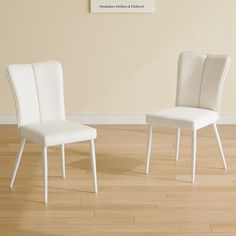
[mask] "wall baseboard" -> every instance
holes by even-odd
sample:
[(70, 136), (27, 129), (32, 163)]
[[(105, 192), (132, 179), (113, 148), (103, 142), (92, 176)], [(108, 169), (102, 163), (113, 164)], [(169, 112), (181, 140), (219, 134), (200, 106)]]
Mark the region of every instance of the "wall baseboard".
[(216, 123), (223, 125), (235, 125), (236, 123), (236, 113), (222, 113), (221, 115), (220, 113), (220, 118), (218, 122)]
[(145, 124), (145, 115), (143, 114), (68, 114), (67, 116), (68, 120), (75, 121), (79, 122), (83, 124)]
[[(67, 119), (73, 121), (78, 122), (84, 124), (115, 124), (119, 125), (126, 124), (145, 124), (145, 114), (67, 114)], [(236, 113), (226, 113), (220, 115), (220, 119), (218, 123), (218, 124), (225, 125), (236, 125)], [(12, 114), (0, 114), (0, 124), (16, 124), (16, 115)]]

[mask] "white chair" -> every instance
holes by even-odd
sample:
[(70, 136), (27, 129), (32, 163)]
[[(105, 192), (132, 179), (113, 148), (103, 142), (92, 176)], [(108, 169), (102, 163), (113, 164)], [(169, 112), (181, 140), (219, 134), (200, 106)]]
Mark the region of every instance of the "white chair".
[(192, 130), (192, 184), (195, 180), (196, 147), (197, 130), (212, 124), (214, 130), (223, 163), (225, 170), (227, 167), (219, 135), (216, 124), (218, 117), (221, 99), (223, 85), (230, 65), (230, 59), (228, 56), (220, 55), (209, 55), (197, 53), (185, 52), (179, 56), (178, 71), (178, 78), (176, 102), (176, 106), (168, 109), (146, 115), (146, 121), (149, 127), (148, 130), (147, 151), (145, 171), (148, 175), (149, 167), (153, 126), (164, 126), (177, 128), (176, 149), (176, 160), (178, 160), (179, 152), (180, 135), (181, 129)]
[(49, 61), (40, 63), (32, 64), (9, 65), (7, 69), (7, 73), (12, 90), (14, 95), (17, 113), (18, 125), (20, 137), (20, 143), (16, 158), (16, 162), (9, 187), (13, 188), (14, 181), (16, 176), (26, 139), (42, 146), (42, 150), (44, 181), (44, 200), (46, 204), (48, 200), (48, 179), (47, 152), (47, 147), (60, 145), (62, 170), (62, 176), (65, 177), (64, 144), (82, 141), (90, 141), (90, 156), (93, 173), (94, 190), (97, 194), (96, 160), (95, 155), (94, 141), (96, 138), (96, 129), (65, 120), (64, 98), (63, 85), (63, 77), (62, 68), (59, 62), (55, 61)]

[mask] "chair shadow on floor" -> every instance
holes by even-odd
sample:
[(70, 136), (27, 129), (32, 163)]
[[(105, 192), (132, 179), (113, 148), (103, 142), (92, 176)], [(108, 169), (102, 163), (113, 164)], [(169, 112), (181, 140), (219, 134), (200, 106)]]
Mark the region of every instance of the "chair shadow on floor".
[[(136, 171), (136, 169), (143, 169), (144, 163), (145, 162), (137, 158), (132, 157), (122, 154), (121, 155), (117, 154), (103, 153), (97, 151), (96, 155), (97, 165), (97, 173), (99, 174), (120, 175), (131, 175), (136, 174), (142, 176), (145, 174), (141, 171)], [(89, 156), (89, 152), (85, 151), (79, 151), (72, 148), (67, 148), (66, 151), (68, 158), (71, 154), (79, 156), (78, 157), (78, 161), (67, 163), (67, 167), (78, 169), (82, 169), (90, 171), (91, 168)], [(81, 160), (81, 156), (83, 157)]]
[[(121, 176), (119, 175), (130, 177), (139, 178), (145, 181), (146, 180), (166, 181), (168, 182), (188, 184), (192, 186), (191, 180), (190, 165), (189, 168), (189, 176), (182, 178), (176, 178), (176, 175), (171, 176), (165, 175), (167, 176), (158, 175), (160, 176), (150, 174), (146, 175), (144, 172), (144, 161), (139, 158), (132, 157), (132, 155), (128, 157), (124, 155), (116, 155), (114, 154), (97, 152), (96, 156), (97, 162), (98, 184), (99, 182), (99, 175), (104, 175)], [(77, 169), (82, 169), (90, 171), (91, 166), (90, 168), (89, 152), (84, 151), (80, 151), (70, 148), (66, 151), (69, 157), (71, 155), (69, 154), (78, 155), (78, 161), (71, 162), (66, 165), (67, 167)], [(173, 173), (175, 173), (174, 168), (173, 169)], [(173, 158), (173, 162), (177, 162), (174, 160)], [(83, 157), (81, 160), (81, 156)], [(157, 184), (158, 186), (158, 181)]]
[[(166, 177), (153, 175), (150, 172), (150, 175), (145, 175), (144, 170), (144, 161), (139, 158), (134, 157), (131, 155), (128, 156), (115, 154), (97, 152), (97, 164), (98, 182), (99, 180), (99, 174), (118, 175), (127, 176), (137, 178), (137, 177), (148, 180), (166, 181), (187, 183), (191, 184), (191, 180), (177, 178), (174, 174), (173, 177), (165, 176)], [(78, 155), (80, 160), (73, 162), (67, 164), (67, 167), (78, 169), (90, 170), (89, 152), (83, 151), (79, 151), (72, 148), (69, 148), (67, 151), (68, 154)], [(174, 160), (173, 158), (173, 162), (177, 162)], [(83, 159), (80, 157), (83, 156)], [(189, 174), (190, 177), (190, 171)]]

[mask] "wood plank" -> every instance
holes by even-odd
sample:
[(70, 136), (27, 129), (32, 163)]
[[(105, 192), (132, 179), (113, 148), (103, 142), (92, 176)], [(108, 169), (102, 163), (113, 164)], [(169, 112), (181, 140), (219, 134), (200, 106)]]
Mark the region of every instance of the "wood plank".
[(227, 172), (223, 170), (221, 161), (211, 127), (199, 131), (198, 140), (196, 182), (193, 186), (191, 182), (191, 132), (184, 131), (181, 138), (180, 151), (180, 159), (177, 163), (174, 159), (175, 145), (175, 130), (162, 128), (155, 129), (153, 142), (149, 176), (144, 175), (144, 164), (146, 147), (146, 126), (138, 125), (120, 125), (95, 126), (98, 131), (98, 138), (96, 143), (97, 169), (99, 192), (96, 196), (93, 192), (91, 168), (89, 158), (89, 145), (85, 142), (66, 145), (66, 179), (60, 178), (60, 159), (58, 147), (49, 148), (49, 205), (42, 204), (43, 196), (41, 162), (41, 151), (39, 146), (27, 142), (13, 191), (8, 188), (19, 139), (16, 126), (3, 124), (0, 128), (0, 235), (20, 235), (29, 236), (34, 235), (107, 236), (159, 236), (235, 236), (236, 230), (236, 126), (220, 126), (219, 128), (229, 168)]

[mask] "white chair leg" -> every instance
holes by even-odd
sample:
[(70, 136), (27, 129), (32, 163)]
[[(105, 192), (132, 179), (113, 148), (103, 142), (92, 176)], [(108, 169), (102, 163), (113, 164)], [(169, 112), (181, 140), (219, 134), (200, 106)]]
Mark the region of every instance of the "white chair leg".
[(197, 130), (193, 130), (192, 139), (192, 183), (196, 182), (195, 181), (195, 177), (196, 161), (196, 148), (197, 134)]
[(176, 133), (176, 161), (180, 160), (179, 159), (179, 149), (180, 139), (181, 129), (179, 128), (177, 128)]
[(221, 156), (222, 161), (224, 166), (224, 169), (227, 169), (227, 165), (225, 159), (223, 150), (220, 138), (217, 127), (215, 123), (213, 123), (214, 132), (215, 134), (218, 146)]
[(16, 158), (16, 160), (13, 172), (11, 179), (10, 186), (10, 188), (13, 188), (14, 182), (17, 172), (21, 159), (24, 148), (25, 143), (25, 139), (23, 137), (20, 141), (20, 142), (17, 153)]
[(152, 125), (149, 125), (148, 128), (148, 132), (147, 143), (146, 158), (145, 169), (145, 173), (148, 174), (149, 170), (150, 156), (151, 152), (152, 136)]
[(98, 192), (97, 187), (97, 181), (96, 166), (95, 148), (94, 144), (94, 140), (90, 140), (90, 158), (92, 170), (93, 175), (94, 191), (96, 193)]
[(60, 144), (60, 149), (61, 161), (61, 165), (62, 177), (65, 178), (65, 157), (64, 144), (62, 144), (61, 146)]
[(43, 169), (43, 174), (44, 190), (44, 202), (47, 203), (48, 201), (48, 168), (47, 153), (47, 147), (43, 147), (42, 149), (42, 153)]

